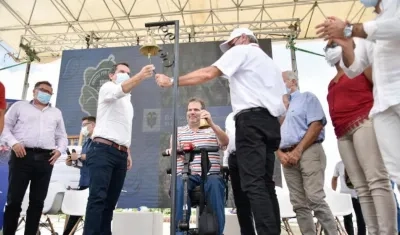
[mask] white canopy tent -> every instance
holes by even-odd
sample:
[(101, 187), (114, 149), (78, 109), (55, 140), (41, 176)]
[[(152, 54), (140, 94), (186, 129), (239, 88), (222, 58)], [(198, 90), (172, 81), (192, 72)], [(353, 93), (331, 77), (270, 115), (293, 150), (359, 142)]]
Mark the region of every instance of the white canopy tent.
[[(26, 49), (35, 50), (42, 64), (60, 57), (63, 50), (106, 47), (129, 46), (140, 44), (147, 32), (143, 24), (150, 22), (180, 20), (180, 42), (195, 42), (221, 40), (226, 39), (232, 29), (236, 27), (249, 27), (256, 33), (258, 38), (271, 38), (275, 40), (287, 40), (291, 35), (296, 39), (312, 39), (316, 37), (315, 25), (323, 21), (325, 17), (333, 15), (354, 22), (362, 22), (370, 19), (374, 16), (371, 9), (366, 10), (357, 0), (0, 0), (0, 39), (6, 42), (14, 50), (10, 52), (14, 59), (22, 61), (26, 58)], [(25, 49), (20, 48), (21, 43)]]
[[(373, 10), (364, 8), (358, 0), (0, 0), (0, 40), (8, 44), (12, 48), (7, 54), (17, 62), (27, 63), (26, 74), (22, 99), (26, 99), (26, 92), (29, 86), (28, 79), (31, 62), (47, 63), (60, 58), (63, 50), (129, 46), (140, 45), (148, 33), (144, 23), (152, 22), (180, 20), (180, 42), (220, 41), (226, 39), (231, 31), (237, 27), (247, 27), (254, 31), (259, 39), (268, 38), (274, 40), (287, 41), (291, 52), (293, 71), (297, 72), (296, 58), (294, 40), (315, 39), (316, 33), (315, 26), (320, 23), (328, 16), (336, 16), (354, 23), (367, 21), (373, 18)], [(163, 43), (161, 33), (156, 30), (152, 32), (159, 44)]]

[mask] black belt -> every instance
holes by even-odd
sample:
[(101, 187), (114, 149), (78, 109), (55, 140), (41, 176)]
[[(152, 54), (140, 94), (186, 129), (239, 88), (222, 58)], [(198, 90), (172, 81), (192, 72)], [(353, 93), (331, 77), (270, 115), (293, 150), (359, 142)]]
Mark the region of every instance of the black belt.
[(261, 107), (253, 107), (255, 108), (251, 108), (242, 110), (239, 112), (234, 116), (234, 120), (236, 121), (239, 116), (239, 115), (249, 112), (265, 112), (269, 115), (272, 116), (267, 108)]
[[(296, 145), (288, 146), (290, 147), (280, 149), (283, 153), (284, 151), (284, 153), (293, 151), (297, 146), (299, 144), (294, 144)], [(318, 144), (323, 142), (323, 140), (319, 140), (317, 141), (316, 141), (312, 144)]]
[(48, 152), (52, 152), (53, 150), (44, 149), (40, 148), (33, 148), (25, 147), (25, 150), (31, 152), (44, 153)]

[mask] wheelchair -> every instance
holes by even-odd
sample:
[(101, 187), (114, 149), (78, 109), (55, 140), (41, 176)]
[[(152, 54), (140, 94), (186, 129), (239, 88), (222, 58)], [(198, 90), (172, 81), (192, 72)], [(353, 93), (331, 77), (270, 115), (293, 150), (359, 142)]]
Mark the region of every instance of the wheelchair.
[[(182, 177), (184, 188), (184, 197), (183, 220), (178, 222), (178, 226), (181, 231), (188, 235), (203, 235), (205, 230), (212, 230), (213, 232), (207, 234), (218, 234), (218, 224), (212, 226), (207, 228), (201, 228), (201, 224), (200, 220), (204, 210), (210, 210), (207, 206), (207, 202), (205, 198), (204, 187), (204, 183), (207, 177), (211, 164), (207, 154), (210, 152), (218, 152), (220, 148), (216, 147), (210, 147), (194, 148), (193, 146), (185, 148), (185, 145), (183, 150), (178, 150), (177, 154), (184, 155), (184, 168), (182, 173)], [(201, 185), (197, 186), (188, 194), (188, 180), (191, 173), (189, 167), (190, 163), (194, 160), (194, 155), (201, 154), (202, 181)], [(188, 210), (185, 206), (187, 203), (188, 199), (190, 199), (191, 205), (192, 208), (196, 208), (197, 213), (196, 228), (189, 228), (189, 221), (186, 221)], [(228, 182), (229, 172), (227, 167), (221, 167), (221, 174), (225, 182), (225, 203), (227, 202), (228, 196)], [(166, 173), (171, 176), (171, 168), (167, 168)], [(163, 151), (162, 156), (171, 156)], [(171, 196), (171, 188), (169, 193)], [(171, 206), (175, 206), (173, 202)], [(215, 222), (216, 224), (216, 217)]]

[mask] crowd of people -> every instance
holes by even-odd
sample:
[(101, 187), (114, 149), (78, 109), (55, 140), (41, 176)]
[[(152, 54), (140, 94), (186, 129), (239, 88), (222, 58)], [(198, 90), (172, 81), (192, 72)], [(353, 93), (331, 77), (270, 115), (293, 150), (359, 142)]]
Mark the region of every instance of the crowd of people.
[[(325, 179), (326, 157), (322, 144), (325, 139), (325, 128), (327, 120), (320, 101), (312, 92), (300, 92), (298, 77), (293, 71), (282, 72), (270, 57), (259, 47), (257, 39), (253, 32), (245, 28), (239, 28), (232, 31), (229, 39), (219, 46), (224, 55), (212, 65), (173, 79), (163, 74), (155, 74), (157, 85), (166, 89), (177, 82), (179, 86), (194, 86), (220, 77), (228, 79), (233, 112), (227, 117), (225, 131), (214, 123), (202, 100), (195, 98), (188, 101), (187, 112), (187, 125), (178, 128), (177, 142), (179, 146), (189, 142), (201, 146), (218, 146), (222, 149), (226, 149), (233, 193), (241, 235), (279, 235), (281, 231), (280, 211), (273, 179), (275, 156), (281, 162), (292, 205), (302, 234), (311, 235), (317, 233), (313, 218), (317, 217), (326, 235), (337, 234), (336, 221), (325, 199)], [(397, 154), (397, 142), (400, 138), (400, 97), (397, 93), (400, 83), (400, 68), (396, 62), (400, 53), (400, 2), (396, 0), (360, 0), (367, 7), (375, 7), (377, 19), (355, 25), (332, 16), (318, 26), (318, 34), (327, 40), (325, 50), (327, 63), (336, 68), (337, 73), (328, 86), (327, 102), (343, 165), (339, 165), (333, 179), (347, 174), (355, 190), (351, 192), (356, 213), (359, 234), (397, 235), (398, 231), (396, 203), (391, 181), (400, 185), (400, 158)], [(129, 65), (125, 63), (117, 63), (110, 69), (109, 81), (100, 87), (96, 117), (83, 117), (81, 134), (90, 137), (85, 143), (80, 154), (72, 154), (66, 162), (79, 161), (81, 165), (81, 179), (78, 190), (90, 188), (84, 227), (84, 235), (111, 234), (111, 220), (125, 180), (126, 173), (132, 166), (130, 151), (132, 131), (133, 110), (130, 92), (143, 81), (153, 76), (154, 66), (148, 65), (131, 77)], [(4, 86), (0, 83), (0, 130), (4, 127), (2, 138), (12, 149), (9, 165), (9, 185), (4, 216), (3, 235), (14, 235), (17, 229), (23, 197), (30, 183), (30, 201), (26, 216), (25, 235), (36, 234), (55, 161), (67, 148), (67, 136), (61, 111), (49, 103), (53, 90), (52, 85), (46, 81), (35, 83), (32, 101), (18, 101), (9, 109), (4, 118), (5, 104)], [(222, 235), (225, 225), (224, 200), (224, 183), (220, 174), (221, 156), (217, 151), (209, 155), (211, 164), (205, 187), (205, 195), (216, 217), (218, 228), (217, 234)], [(182, 168), (182, 158), (178, 157), (176, 219), (176, 225), (182, 218), (182, 208), (190, 205), (183, 205)], [(195, 157), (190, 167), (189, 191), (201, 183), (200, 155)], [(68, 234), (72, 225), (79, 219), (72, 216), (64, 234)], [(201, 119), (208, 121), (209, 128), (200, 129)], [(177, 234), (184, 233), (177, 227)], [(332, 179), (332, 188), (337, 188)]]

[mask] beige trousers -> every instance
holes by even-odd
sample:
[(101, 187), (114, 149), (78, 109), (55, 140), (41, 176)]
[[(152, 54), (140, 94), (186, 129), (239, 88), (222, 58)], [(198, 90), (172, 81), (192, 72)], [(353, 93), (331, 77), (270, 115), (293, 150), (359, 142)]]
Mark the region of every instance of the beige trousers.
[(375, 115), (373, 122), (380, 151), (381, 151), (382, 157), (391, 179), (395, 181), (400, 189), (400, 185), (400, 146), (400, 104), (392, 106), (386, 110)]
[(332, 213), (329, 206), (324, 199), (325, 199), (324, 184), (324, 179), (326, 164), (326, 156), (321, 144), (314, 144), (305, 150), (299, 162), (296, 166), (288, 167), (283, 167), (284, 174), (289, 191), (291, 203), (296, 214), (296, 216), (302, 235), (315, 235), (316, 231), (312, 211), (322, 226), (326, 235), (337, 235), (336, 224)]
[(397, 215), (393, 192), (391, 188), (389, 177), (379, 150), (373, 126), (371, 120), (366, 120), (360, 125), (349, 132), (338, 140), (338, 145), (340, 154), (349, 177), (357, 192), (366, 224), (370, 235), (392, 235), (397, 234)]

